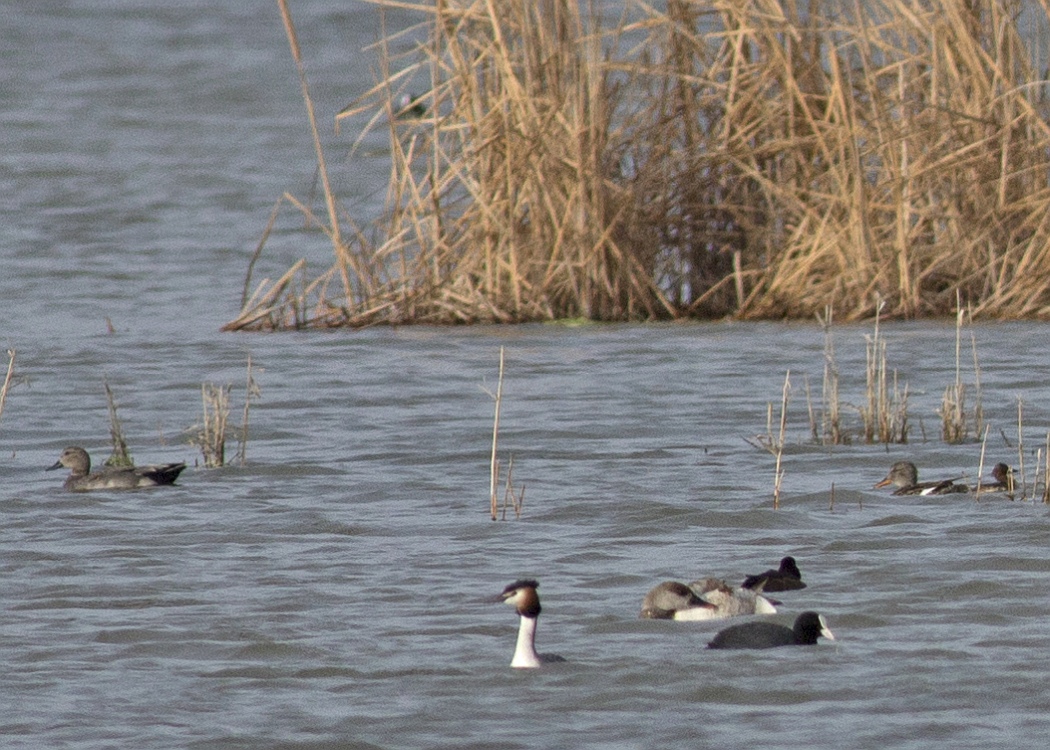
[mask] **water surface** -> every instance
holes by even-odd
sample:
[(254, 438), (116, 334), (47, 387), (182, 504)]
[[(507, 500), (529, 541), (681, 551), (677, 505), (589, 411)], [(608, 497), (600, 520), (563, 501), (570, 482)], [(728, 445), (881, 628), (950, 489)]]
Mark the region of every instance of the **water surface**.
[[(992, 498), (897, 498), (869, 489), (898, 458), (913, 458), (926, 476), (977, 475), (981, 445), (946, 446), (938, 440), (940, 396), (955, 377), (955, 329), (944, 322), (885, 325), (890, 365), (909, 386), (910, 445), (818, 447), (808, 440), (805, 381), (818, 402), (825, 341), (815, 324), (727, 324), (413, 328), (276, 335), (223, 335), (217, 328), (236, 313), (246, 262), (281, 191), (308, 192), (314, 171), (299, 91), (275, 4), (180, 3), (177, 7), (127, 1), (4, 3), (0, 177), (0, 335), (16, 351), (19, 378), (0, 421), (0, 594), (0, 741), (7, 748), (468, 747), (649, 747), (686, 741), (696, 747), (931, 747), (1034, 746), (1047, 732), (1048, 515), (1043, 504)], [(781, 595), (783, 623), (809, 607), (823, 612), (839, 639), (810, 649), (717, 653), (702, 648), (719, 624), (639, 621), (640, 598), (657, 581), (719, 575), (735, 583), (786, 555), (796, 556), (810, 587)], [(1022, 399), (1028, 471), (1045, 439), (1050, 402), (1042, 324), (977, 325), (984, 414), (990, 427), (986, 463), (1017, 462), (1017, 403)], [(361, 48), (377, 28), (368, 4), (314, 0), (293, 5), (323, 124), (372, 82)], [(191, 462), (176, 489), (68, 495), (48, 467), (67, 443), (82, 443), (100, 461), (109, 445), (103, 381), (112, 386), (136, 460)], [(248, 355), (263, 393), (251, 407), (247, 465), (206, 471), (186, 438), (199, 418), (201, 382), (234, 384), (231, 423), (240, 425)], [(516, 623), (510, 609), (490, 602), (506, 583), (525, 575), (541, 580), (540, 646), (571, 660), (557, 669), (524, 672), (508, 669)], [(526, 493), (522, 519), (488, 520), (488, 465), (499, 348), (507, 351), (500, 449)], [(382, 152), (341, 160), (354, 134), (326, 134), (342, 195), (364, 209), (382, 200)], [(766, 404), (777, 404), (789, 369), (792, 391), (781, 510), (772, 509), (773, 457), (747, 441), (766, 431)], [(318, 270), (329, 260), (327, 245), (285, 217), (257, 274), (274, 276), (303, 254)], [(864, 326), (834, 331), (845, 416), (854, 425), (864, 390)], [(966, 331), (962, 375), (974, 384)]]

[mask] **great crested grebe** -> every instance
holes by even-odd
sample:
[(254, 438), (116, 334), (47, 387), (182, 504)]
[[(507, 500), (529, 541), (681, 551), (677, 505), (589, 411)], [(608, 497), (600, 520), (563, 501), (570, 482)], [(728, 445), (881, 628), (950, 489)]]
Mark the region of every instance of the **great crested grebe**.
[(644, 597), (640, 617), (646, 619), (669, 619), (684, 621), (719, 619), (748, 614), (772, 614), (777, 612), (773, 602), (755, 591), (730, 587), (723, 580), (707, 578), (686, 585), (676, 581), (665, 581), (652, 588)]
[(892, 495), (937, 495), (963, 493), (970, 491), (966, 485), (956, 484), (954, 479), (923, 482), (918, 482), (918, 471), (914, 463), (907, 461), (898, 461), (892, 465), (888, 474), (884, 479), (875, 484), (873, 488), (880, 488), (888, 486), (893, 486), (897, 488)]
[(70, 473), (63, 485), (66, 490), (75, 491), (83, 491), (113, 489), (130, 489), (173, 484), (187, 464), (181, 463), (134, 467), (110, 467), (91, 473), (91, 463), (89, 454), (81, 447), (71, 446), (63, 450), (57, 462), (46, 470), (54, 470), (64, 466), (70, 469)]
[(794, 645), (816, 645), (818, 637), (836, 640), (823, 617), (815, 612), (806, 610), (797, 617), (792, 628), (772, 623), (755, 621), (732, 626), (719, 631), (707, 647), (711, 649), (760, 649)]
[(537, 668), (544, 664), (567, 661), (563, 657), (553, 654), (538, 654), (535, 648), (535, 639), (538, 617), (542, 610), (537, 592), (538, 582), (530, 579), (522, 579), (506, 586), (497, 599), (514, 606), (519, 616), (519, 630), (514, 654), (510, 666), (514, 668)]
[(780, 561), (779, 569), (770, 569), (760, 574), (748, 576), (741, 584), (742, 588), (758, 590), (764, 592), (773, 592), (795, 590), (806, 588), (806, 584), (801, 579), (801, 573), (794, 558), (788, 555)]

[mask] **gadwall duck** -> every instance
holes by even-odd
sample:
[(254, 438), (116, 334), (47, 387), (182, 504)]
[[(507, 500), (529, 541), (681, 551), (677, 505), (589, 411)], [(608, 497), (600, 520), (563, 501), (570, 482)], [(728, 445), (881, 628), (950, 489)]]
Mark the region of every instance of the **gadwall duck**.
[(899, 461), (893, 464), (887, 476), (882, 480), (875, 484), (873, 488), (880, 488), (894, 485), (897, 489), (891, 494), (896, 495), (939, 495), (969, 492), (969, 488), (965, 485), (955, 483), (955, 479), (948, 479), (936, 481), (918, 482), (918, 471), (915, 465), (909, 461)]
[(706, 578), (687, 585), (676, 581), (666, 581), (652, 588), (644, 597), (640, 617), (644, 619), (670, 619), (682, 621), (721, 619), (742, 615), (757, 614), (772, 614), (776, 612), (775, 603), (752, 590), (733, 588), (720, 579)]
[(974, 488), (975, 492), (978, 488), (981, 492), (1004, 492), (1011, 493), (1015, 491), (1015, 482), (1012, 468), (1004, 463), (997, 463), (993, 468), (991, 472), (992, 476), (995, 481), (990, 483), (979, 483), (979, 486)]
[(731, 626), (718, 632), (707, 647), (711, 649), (760, 649), (796, 645), (816, 645), (818, 637), (835, 640), (823, 617), (816, 612), (808, 611), (800, 614), (795, 621), (792, 628), (777, 624), (765, 622), (752, 622)]
[(757, 590), (764, 592), (773, 592), (795, 590), (806, 588), (806, 584), (801, 579), (801, 573), (794, 558), (786, 555), (780, 562), (779, 569), (770, 569), (760, 574), (747, 576), (741, 585), (743, 588)]
[(125, 468), (117, 467), (107, 467), (92, 474), (90, 456), (82, 447), (71, 446), (64, 449), (56, 463), (46, 470), (54, 470), (63, 467), (70, 469), (70, 473), (64, 483), (64, 489), (72, 491), (83, 491), (113, 489), (130, 489), (173, 484), (178, 476), (186, 467), (186, 463), (176, 463)]

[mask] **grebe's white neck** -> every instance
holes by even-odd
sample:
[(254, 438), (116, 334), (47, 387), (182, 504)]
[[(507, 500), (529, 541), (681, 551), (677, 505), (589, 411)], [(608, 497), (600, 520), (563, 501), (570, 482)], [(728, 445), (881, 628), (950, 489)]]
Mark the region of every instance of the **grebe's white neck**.
[(535, 650), (535, 636), (539, 614), (542, 612), (538, 595), (536, 590), (539, 584), (533, 579), (517, 581), (507, 586), (498, 598), (502, 601), (514, 607), (519, 617), (519, 628), (515, 651), (511, 664), (513, 668), (535, 668), (544, 663), (566, 661), (563, 657), (552, 654), (539, 655)]
[(510, 666), (514, 668), (536, 668), (541, 666), (541, 660), (535, 649), (535, 635), (538, 621), (537, 617), (530, 617), (522, 615), (519, 619), (519, 628), (515, 650)]

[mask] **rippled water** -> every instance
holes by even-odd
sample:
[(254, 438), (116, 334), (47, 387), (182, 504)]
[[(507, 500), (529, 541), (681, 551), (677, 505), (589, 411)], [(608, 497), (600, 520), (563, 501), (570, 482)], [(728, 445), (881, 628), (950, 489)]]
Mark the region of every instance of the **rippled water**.
[[(129, 1), (4, 3), (0, 177), (0, 335), (17, 353), (18, 380), (0, 420), (0, 745), (6, 748), (469, 747), (925, 747), (1042, 746), (1046, 730), (1050, 519), (1043, 504), (990, 498), (897, 498), (869, 489), (895, 459), (911, 457), (927, 476), (976, 475), (981, 445), (946, 446), (937, 440), (940, 394), (954, 379), (954, 327), (940, 323), (885, 325), (890, 364), (910, 387), (911, 445), (821, 448), (807, 441), (804, 375), (819, 394), (824, 341), (817, 325), (736, 324), (371, 330), (267, 336), (217, 333), (236, 310), (245, 265), (277, 194), (310, 187), (312, 164), (300, 99), (275, 5), (180, 3), (176, 8)], [(824, 612), (839, 640), (812, 648), (749, 653), (703, 650), (718, 624), (639, 621), (641, 596), (660, 579), (720, 575), (732, 581), (775, 564), (784, 553), (797, 557), (809, 588), (783, 594), (782, 622), (808, 607)], [(197, 460), (185, 434), (199, 417), (201, 382), (234, 383), (232, 422), (239, 424), (249, 354), (263, 394), (252, 406), (247, 466), (186, 470), (177, 488), (131, 493), (63, 494), (60, 476), (42, 472), (71, 441), (104, 458), (109, 438), (103, 379), (113, 388), (135, 457), (141, 462)], [(1022, 398), (1029, 472), (1050, 418), (1043, 324), (976, 326), (989, 439), (987, 463), (1016, 462), (1017, 400)], [(375, 29), (368, 5), (318, 0), (292, 4), (325, 122), (370, 82), (358, 47)], [(540, 646), (571, 661), (539, 672), (510, 670), (516, 617), (490, 598), (521, 575), (541, 579)], [(501, 444), (526, 492), (523, 519), (490, 522), (487, 496), (493, 401), (500, 346), (507, 348)], [(789, 368), (793, 390), (782, 508), (772, 510), (773, 458), (745, 441), (766, 430), (766, 403), (777, 403)], [(865, 327), (839, 327), (835, 339), (848, 421), (862, 399)], [(296, 234), (290, 218), (259, 273), (272, 274), (303, 252), (327, 259), (323, 242)], [(365, 205), (383, 190), (346, 163), (338, 175)], [(963, 373), (972, 383), (967, 337)]]

